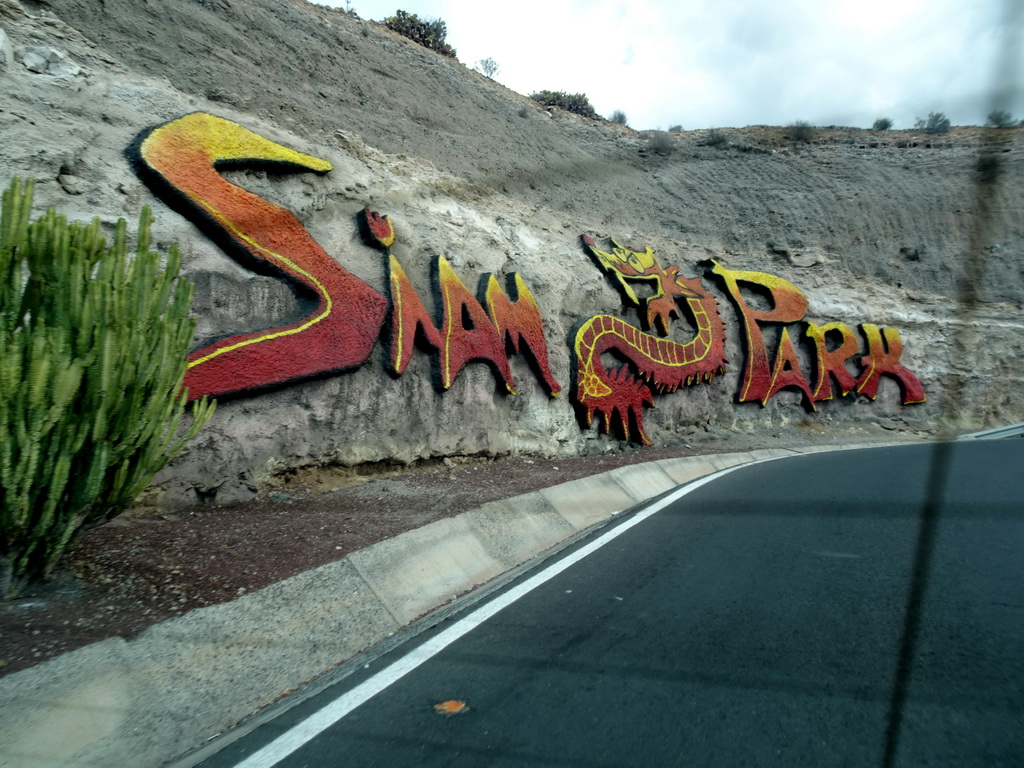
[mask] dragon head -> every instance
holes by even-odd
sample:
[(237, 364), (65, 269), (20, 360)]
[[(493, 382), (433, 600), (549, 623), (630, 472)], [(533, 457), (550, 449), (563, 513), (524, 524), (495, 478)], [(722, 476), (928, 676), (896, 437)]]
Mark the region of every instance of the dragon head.
[[(681, 298), (703, 298), (705, 294), (700, 287), (700, 279), (688, 280), (680, 276), (678, 267), (670, 266), (667, 270), (661, 266), (653, 248), (648, 246), (642, 251), (622, 245), (613, 239), (609, 239), (613, 249), (609, 251), (601, 250), (594, 239), (584, 233), (581, 238), (585, 247), (598, 263), (601, 269), (616, 281), (627, 301), (639, 309), (647, 330), (655, 326), (662, 336), (668, 336), (671, 319), (680, 317), (675, 301)], [(654, 293), (649, 297), (639, 298), (629, 282), (648, 282), (654, 284)]]

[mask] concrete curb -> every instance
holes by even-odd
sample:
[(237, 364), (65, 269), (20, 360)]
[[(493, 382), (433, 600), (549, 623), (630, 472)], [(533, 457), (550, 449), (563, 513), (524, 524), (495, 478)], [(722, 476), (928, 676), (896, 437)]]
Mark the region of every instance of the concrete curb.
[(683, 484), (725, 468), (757, 460), (817, 452), (808, 450), (775, 449), (663, 460), (634, 465), (489, 504), (372, 545), (341, 560), (301, 574), (225, 604), (203, 608), (150, 627), (132, 639), (110, 638), (0, 679), (0, 768), (115, 768), (163, 765), (193, 749), (263, 706), (385, 638), (458, 595), (496, 577), (614, 515)]

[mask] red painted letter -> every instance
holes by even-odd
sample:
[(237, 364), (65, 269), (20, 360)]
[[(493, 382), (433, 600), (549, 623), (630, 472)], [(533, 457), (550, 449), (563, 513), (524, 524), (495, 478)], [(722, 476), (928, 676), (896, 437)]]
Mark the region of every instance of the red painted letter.
[(237, 393), (361, 366), (373, 349), (388, 306), (384, 297), (343, 268), (316, 243), (298, 220), (288, 211), (226, 181), (216, 170), (217, 163), (267, 164), (323, 173), (332, 169), (327, 162), (281, 146), (233, 122), (205, 113), (192, 113), (150, 130), (132, 150), (143, 178), (157, 194), (222, 243), (228, 251), (257, 268), (270, 272), (308, 290), (316, 302), (310, 313), (285, 326), (230, 336), (190, 353), (185, 382), (191, 398)]
[[(805, 334), (815, 343), (817, 376), (812, 399), (817, 402), (831, 399), (833, 395), (832, 386), (832, 378), (839, 385), (841, 394), (845, 396), (856, 387), (856, 382), (845, 366), (845, 362), (859, 353), (859, 343), (853, 331), (843, 323), (833, 322), (820, 326), (808, 321)], [(839, 333), (841, 342), (833, 349), (828, 349), (827, 338), (829, 333)]]
[(876, 324), (859, 324), (860, 329), (868, 343), (868, 354), (861, 359), (860, 363), (864, 370), (857, 382), (857, 392), (873, 400), (876, 396), (880, 378), (884, 374), (892, 376), (899, 382), (903, 398), (903, 405), (926, 402), (926, 397), (923, 387), (917, 377), (899, 362), (903, 347), (899, 332), (893, 328), (879, 328)]
[[(795, 361), (795, 353), (787, 333), (782, 337), (774, 366), (769, 366), (767, 349), (758, 323), (792, 323), (803, 319), (808, 307), (807, 299), (794, 285), (783, 279), (766, 273), (730, 270), (715, 262), (712, 273), (721, 279), (741, 316), (744, 331), (746, 358), (743, 381), (738, 398), (739, 402), (761, 401), (762, 405), (781, 387), (774, 387), (776, 375), (784, 372), (786, 363)], [(767, 292), (772, 308), (764, 311), (752, 309), (745, 300), (740, 289), (741, 282)], [(798, 386), (810, 397), (809, 386), (797, 367), (800, 382), (792, 381), (780, 386)], [(782, 377), (784, 381), (793, 379), (789, 373)], [(783, 349), (783, 342), (788, 342), (788, 349)]]
[(550, 369), (546, 341), (539, 309), (530, 290), (518, 273), (514, 273), (509, 281), (513, 287), (516, 298), (514, 302), (502, 291), (496, 278), (492, 273), (487, 280), (485, 302), (491, 319), (500, 336), (506, 338), (517, 355), (521, 352), (520, 343), (529, 351), (531, 363), (538, 378), (551, 396), (557, 396), (561, 390)]

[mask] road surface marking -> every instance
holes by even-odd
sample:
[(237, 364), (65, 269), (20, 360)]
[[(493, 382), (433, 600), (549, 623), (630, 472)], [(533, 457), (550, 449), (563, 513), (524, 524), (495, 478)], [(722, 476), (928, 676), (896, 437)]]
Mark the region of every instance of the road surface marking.
[(530, 578), (486, 603), (373, 676), (326, 705), (238, 764), (235, 768), (271, 768), (370, 699), (432, 658), (445, 648), (522, 597), (561, 573), (659, 511), (713, 480), (743, 467), (775, 460), (771, 458), (755, 461), (721, 470), (685, 485), (642, 510), (585, 546), (552, 564)]

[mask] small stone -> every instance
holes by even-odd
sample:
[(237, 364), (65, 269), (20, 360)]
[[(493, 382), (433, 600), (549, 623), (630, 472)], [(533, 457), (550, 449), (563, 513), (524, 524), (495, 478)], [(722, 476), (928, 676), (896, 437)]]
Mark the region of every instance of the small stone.
[(22, 55), (22, 63), (29, 71), (39, 74), (66, 76), (73, 76), (81, 72), (81, 67), (68, 59), (67, 54), (57, 49), (46, 46), (32, 46), (27, 48)]
[(83, 193), (85, 186), (84, 180), (77, 176), (69, 174), (61, 174), (56, 178), (63, 190), (70, 195), (79, 195)]
[(49, 62), (48, 58), (42, 51), (33, 48), (26, 51), (22, 57), (22, 63), (29, 71), (39, 74), (44, 73)]

